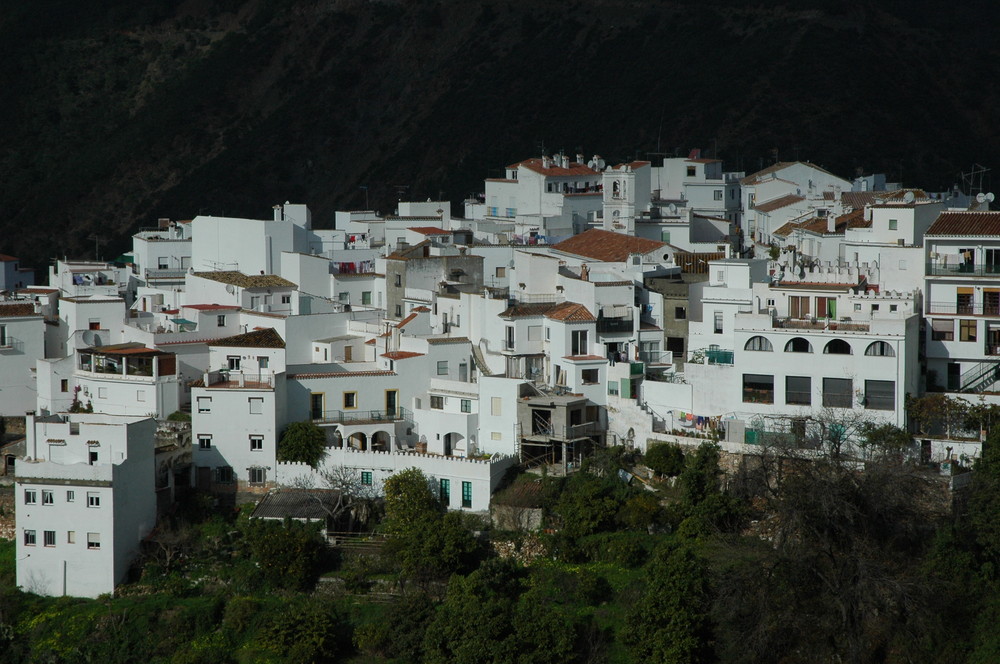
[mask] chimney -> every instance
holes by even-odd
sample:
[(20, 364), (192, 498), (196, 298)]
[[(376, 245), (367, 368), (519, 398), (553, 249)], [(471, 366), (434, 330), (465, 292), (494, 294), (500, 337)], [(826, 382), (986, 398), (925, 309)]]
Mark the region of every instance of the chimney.
[(580, 269), (580, 279), (584, 281), (589, 281), (589, 268), (587, 264), (583, 262)]
[(827, 233), (830, 234), (835, 233), (836, 227), (836, 217), (833, 210), (828, 210), (826, 220), (827, 218)]
[(281, 205), (273, 205), (274, 217), (274, 221), (283, 221), (283, 209)]
[(551, 165), (551, 159), (547, 155), (543, 155), (542, 160), (542, 165), (543, 169), (548, 169)]
[(581, 153), (577, 153), (576, 156), (576, 162), (580, 164), (584, 164), (584, 155)]
[(560, 156), (561, 166), (562, 168), (567, 169), (569, 168), (569, 158), (566, 154), (561, 154)]

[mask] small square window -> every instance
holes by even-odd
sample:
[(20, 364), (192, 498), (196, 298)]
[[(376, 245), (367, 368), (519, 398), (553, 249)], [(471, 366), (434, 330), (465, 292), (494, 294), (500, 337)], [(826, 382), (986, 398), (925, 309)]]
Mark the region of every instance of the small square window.
[(686, 308), (682, 306), (676, 306), (675, 309), (675, 316), (674, 316), (676, 320), (686, 320)]
[(260, 485), (265, 483), (266, 479), (266, 470), (263, 468), (256, 467), (248, 469), (249, 480), (249, 484), (254, 485)]
[(444, 397), (440, 396), (436, 396), (432, 395), (430, 398), (430, 409), (444, 409)]
[(88, 502), (88, 507), (93, 508), (100, 507), (101, 501), (101, 497), (99, 493), (95, 492), (88, 492), (87, 496)]
[(365, 486), (371, 486), (373, 482), (373, 475), (371, 471), (361, 471), (361, 484)]
[(217, 326), (220, 327), (225, 327), (226, 325), (226, 316), (224, 315), (217, 315)]
[(54, 505), (54, 492), (51, 490), (42, 490), (42, 505)]
[(75, 544), (75, 531), (67, 531), (67, 544)]
[(136, 398), (137, 402), (146, 402), (145, 395), (146, 394), (144, 390), (137, 390), (136, 394)]
[(250, 451), (263, 451), (263, 436), (250, 436)]
[(898, 309), (898, 305), (894, 304), (891, 304), (890, 307), (890, 312), (896, 312)]
[(60, 382), (60, 391), (64, 393), (69, 391), (68, 390), (68, 379), (61, 379)]
[(888, 223), (888, 226), (889, 230), (898, 230), (898, 220), (894, 219), (890, 219)]
[(37, 504), (37, 490), (25, 490), (24, 495), (24, 505), (32, 505)]
[(460, 410), (464, 413), (471, 413), (471, 400), (467, 399), (461, 399), (461, 406)]
[(263, 398), (252, 397), (248, 399), (249, 409), (250, 414), (263, 414)]
[(291, 302), (291, 295), (286, 294), (281, 296), (281, 303), (284, 304), (290, 304)]
[(216, 469), (216, 482), (224, 484), (229, 484), (233, 482), (233, 469), (227, 465)]
[(212, 404), (212, 397), (197, 397), (197, 401), (198, 413), (210, 413)]
[(448, 375), (449, 371), (448, 365), (448, 361), (437, 361), (437, 375), (441, 376), (442, 375)]
[(258, 364), (258, 368), (262, 370), (269, 368), (269, 356), (258, 356), (257, 360)]
[(212, 436), (208, 435), (199, 435), (198, 440), (199, 450), (207, 450), (211, 449), (212, 445)]
[(863, 306), (859, 303), (855, 303), (854, 306), (854, 311), (861, 311), (862, 307)]
[(101, 399), (107, 399), (108, 397), (108, 389), (105, 387), (99, 387), (98, 390), (98, 398)]
[(502, 432), (498, 432), (494, 431), (495, 432), (491, 432), (491, 440), (498, 441), (502, 440)]
[(43, 545), (47, 547), (54, 547), (56, 544), (56, 532), (47, 530), (43, 532)]
[(397, 274), (394, 277), (394, 285), (398, 287), (401, 286), (401, 275)]
[(69, 502), (75, 502), (75, 491), (71, 490), (67, 490), (66, 493), (66, 501)]
[(357, 392), (343, 392), (343, 409), (357, 409)]
[(101, 538), (99, 533), (87, 532), (87, 548), (90, 549), (96, 550), (101, 548)]
[(506, 267), (496, 267), (495, 272), (495, 276), (498, 278), (505, 278), (506, 276)]
[(24, 546), (36, 546), (36, 530), (24, 530)]

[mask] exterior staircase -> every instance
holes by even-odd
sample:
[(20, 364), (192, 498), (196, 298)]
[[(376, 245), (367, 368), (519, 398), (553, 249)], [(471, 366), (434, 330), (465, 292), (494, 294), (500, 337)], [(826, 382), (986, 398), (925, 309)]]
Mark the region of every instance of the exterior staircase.
[(959, 391), (970, 393), (981, 393), (986, 391), (996, 383), (1000, 378), (1000, 362), (994, 361), (987, 361), (978, 364), (965, 372), (961, 375)]

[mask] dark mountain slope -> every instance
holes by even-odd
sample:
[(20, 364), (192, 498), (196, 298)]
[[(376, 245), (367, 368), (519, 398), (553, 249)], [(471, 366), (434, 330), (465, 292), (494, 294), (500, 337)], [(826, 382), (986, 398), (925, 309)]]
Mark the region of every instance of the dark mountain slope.
[(443, 195), (459, 202), (508, 162), (545, 150), (599, 152), (611, 160), (701, 146), (727, 160), (727, 167), (751, 171), (779, 157), (811, 159), (848, 177), (860, 166), (931, 188), (950, 186), (974, 162), (993, 164), (1000, 145), (991, 110), (999, 103), (997, 45), (986, 32), (1000, 10), (991, 6), (985, 15), (929, 2), (792, 3), (750, 7), (736, 1), (646, 2), (606, 1), (553, 3), (514, 0), (433, 2), (206, 2), (112, 3), (97, 16), (66, 0), (42, 0), (0, 18), (0, 86), (10, 92), (0, 111), (0, 200), (4, 205), (2, 250), (40, 264), (56, 254), (91, 255), (94, 231), (114, 240), (100, 252), (110, 256), (127, 247), (125, 235), (159, 216), (183, 218), (202, 213), (261, 216), (277, 201), (308, 201), (318, 225), (328, 225), (334, 209), (363, 206), (366, 185), (374, 207), (388, 212), (399, 193), (414, 198)]

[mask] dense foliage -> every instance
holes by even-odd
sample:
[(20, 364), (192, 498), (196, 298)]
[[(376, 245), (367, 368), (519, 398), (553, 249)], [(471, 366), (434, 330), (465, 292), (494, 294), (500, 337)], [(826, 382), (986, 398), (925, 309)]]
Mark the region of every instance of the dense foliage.
[(426, 476), (412, 468), (387, 481), (381, 536), (334, 556), (323, 546), (313, 525), (248, 520), (247, 511), (218, 516), (197, 496), (159, 524), (132, 579), (116, 596), (92, 600), (37, 597), (14, 589), (14, 543), (0, 541), (0, 662), (379, 662), (567, 662), (893, 662), (994, 662), (1000, 650), (995, 624), (1000, 612), (1000, 527), (1000, 436), (990, 436), (968, 492), (955, 511), (943, 477), (903, 459), (898, 429), (872, 427), (865, 432), (866, 470), (837, 457), (806, 460), (784, 450), (761, 448), (761, 454), (723, 475), (720, 448), (710, 443), (685, 454), (676, 480), (654, 479), (648, 484), (628, 477), (648, 476), (642, 458), (619, 449), (599, 450), (582, 471), (567, 478), (523, 475), (513, 481), (536, 489), (509, 493), (536, 496), (546, 515), (546, 532), (490, 532), (491, 543), (473, 534), (487, 526), (470, 515), (445, 512)]
[(326, 445), (325, 435), (322, 429), (309, 421), (293, 422), (287, 427), (278, 444), (277, 453), (278, 457), (281, 461), (306, 463), (315, 469), (325, 455)]

